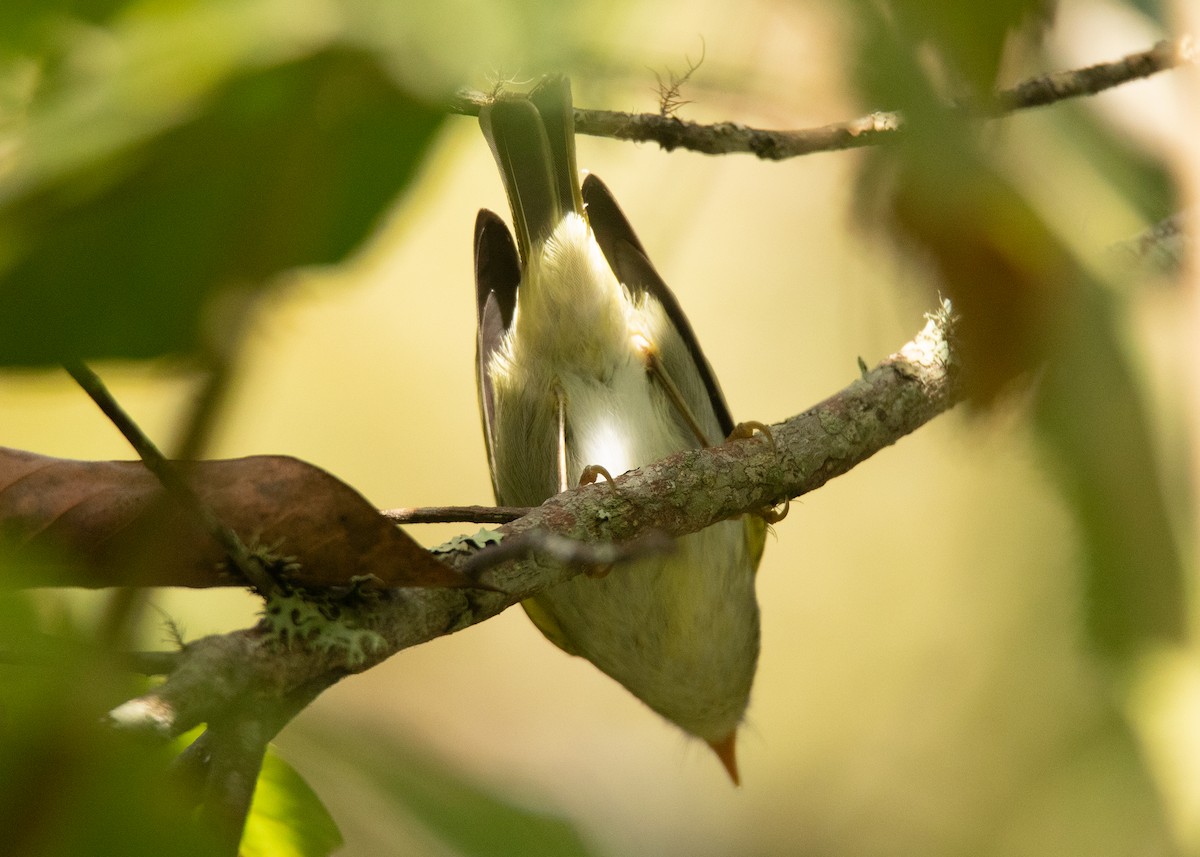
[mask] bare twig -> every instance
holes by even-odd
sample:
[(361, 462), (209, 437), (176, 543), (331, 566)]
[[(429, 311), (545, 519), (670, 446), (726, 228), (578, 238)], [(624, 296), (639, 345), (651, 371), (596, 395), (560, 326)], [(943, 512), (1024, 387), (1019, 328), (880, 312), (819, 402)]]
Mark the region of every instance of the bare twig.
[(1182, 211), (1160, 221), (1133, 238), (1115, 245), (1112, 249), (1123, 261), (1136, 265), (1148, 263), (1163, 270), (1176, 270), (1181, 267), (1189, 251), (1191, 242), (1190, 222), (1194, 214), (1189, 211)]
[(1194, 42), (1190, 36), (1177, 39), (1160, 41), (1148, 50), (1131, 54), (1114, 61), (1096, 64), (1085, 68), (1053, 73), (1028, 79), (1011, 88), (998, 93), (997, 102), (992, 111), (993, 115), (1002, 115), (1016, 110), (1048, 105), (1062, 100), (1095, 94), (1126, 83), (1151, 76), (1182, 64), (1196, 62), (1197, 58)]
[[(778, 160), (819, 152), (856, 148), (876, 144), (900, 129), (900, 116), (895, 113), (875, 113), (852, 120), (811, 129), (792, 131), (756, 129), (738, 123), (726, 122), (708, 125), (653, 113), (636, 113), (590, 109), (575, 107), (575, 129), (577, 133), (636, 142), (655, 142), (668, 151), (678, 148), (709, 154), (751, 153), (763, 159)], [(474, 90), (462, 90), (451, 107), (463, 115), (477, 115), (480, 107), (490, 102), (492, 96)]]
[[(575, 128), (578, 133), (639, 142), (655, 142), (668, 151), (678, 148), (709, 154), (751, 153), (762, 159), (779, 160), (815, 153), (856, 148), (880, 143), (896, 136), (903, 129), (903, 118), (896, 112), (877, 112), (851, 120), (815, 128), (798, 130), (766, 130), (729, 122), (705, 125), (658, 113), (633, 113), (575, 108)], [(1035, 77), (997, 94), (992, 104), (973, 108), (977, 114), (994, 117), (1071, 98), (1093, 94), (1188, 63), (1196, 63), (1196, 50), (1189, 36), (1162, 42), (1145, 51), (1082, 69)], [(462, 114), (477, 115), (480, 106), (489, 102), (492, 96), (476, 91), (462, 91), (452, 107)]]
[(530, 512), (530, 507), (506, 507), (471, 505), (464, 506), (441, 506), (409, 508), (405, 507), (385, 510), (381, 510), (381, 515), (398, 525), (440, 523), (506, 523), (517, 519)]

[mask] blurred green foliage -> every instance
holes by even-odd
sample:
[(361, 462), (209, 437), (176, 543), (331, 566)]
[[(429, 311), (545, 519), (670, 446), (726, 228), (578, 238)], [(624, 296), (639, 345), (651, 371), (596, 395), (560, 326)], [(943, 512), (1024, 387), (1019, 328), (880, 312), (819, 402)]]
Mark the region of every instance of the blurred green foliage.
[(97, 648), (88, 628), (59, 624), (50, 638), (43, 633), (44, 625), (26, 596), (0, 592), (0, 649), (9, 663), (0, 668), (0, 829), (4, 830), (4, 853), (29, 857), (67, 857), (84, 854), (153, 854), (206, 855), (214, 853), (212, 837), (191, 822), (194, 797), (165, 774), (171, 759), (170, 747), (133, 740), (113, 732), (100, 719), (105, 711), (145, 689), (145, 684), (121, 669), (113, 654)]
[[(17, 141), (17, 160), (0, 184), (0, 363), (43, 363), (101, 357), (147, 358), (193, 351), (201, 344), (202, 326), (223, 291), (260, 289), (287, 268), (338, 262), (357, 246), (411, 177), (440, 121), (440, 114), (402, 91), (368, 54), (334, 45), (301, 58), (264, 68), (232, 68), (203, 92), (189, 91), (185, 110), (171, 78), (156, 79), (149, 67), (116, 81), (99, 108), (76, 90), (95, 91), (92, 79), (55, 87), (44, 105), (35, 94)], [(59, 134), (118, 126), (143, 99), (156, 102), (162, 115), (141, 114), (142, 134), (100, 134), (87, 145)], [(38, 150), (25, 164), (19, 153), (24, 146)]]
[(310, 769), (321, 769), (323, 758), (335, 759), (354, 768), (354, 782), (342, 784), (369, 805), (388, 805), (407, 816), (421, 837), (438, 843), (447, 853), (475, 857), (587, 857), (592, 853), (569, 821), (549, 813), (525, 808), (509, 797), (475, 783), (442, 762), (393, 735), (371, 727), (308, 719), (297, 725), (288, 742)]
[[(148, 358), (193, 353), (231, 321), (221, 310), (231, 294), (260, 292), (296, 266), (338, 264), (362, 244), (410, 182), (445, 115), (405, 83), (386, 60), (347, 34), (311, 20), (315, 7), (288, 9), (292, 32), (262, 3), (5, 3), (0, 10), (0, 364), (35, 365), (80, 358)], [(166, 774), (171, 751), (114, 734), (100, 720), (105, 711), (143, 690), (89, 627), (58, 627), (50, 638), (28, 598), (8, 594), (0, 598), (0, 650), (13, 663), (0, 668), (0, 818), (6, 854), (213, 854), (214, 840), (193, 822), (196, 796)], [(269, 756), (247, 833), (247, 854), (329, 854), (340, 842), (335, 825), (307, 786), (280, 761)], [(0, 557), (6, 580), (22, 579), (22, 571)]]
[[(979, 102), (997, 87), (1001, 56), (1017, 42), (1029, 53), (1037, 50), (1042, 3), (1016, 0), (984, 9), (948, 2), (929, 4), (897, 2), (886, 16), (873, 4), (863, 9), (858, 78), (863, 95), (875, 104), (901, 107), (909, 123), (900, 144), (872, 151), (859, 185), (862, 216), (930, 268), (932, 288), (950, 297), (963, 319), (959, 329), (971, 401), (985, 407), (1018, 387), (1031, 384), (1037, 390), (1036, 419), (1049, 465), (1077, 519), (1084, 548), (1087, 630), (1097, 653), (1125, 660), (1159, 643), (1181, 643), (1186, 635), (1185, 569), (1159, 471), (1154, 436), (1121, 333), (1123, 311), (1112, 287), (1092, 271), (1114, 269), (1110, 259), (1080, 258), (1061, 236), (1060, 229), (1012, 179), (1003, 144), (987, 133), (985, 125), (954, 105), (953, 97)], [(1166, 165), (1140, 151), (1073, 106), (1063, 111), (1076, 152), (1150, 224), (1173, 213), (1178, 196)]]

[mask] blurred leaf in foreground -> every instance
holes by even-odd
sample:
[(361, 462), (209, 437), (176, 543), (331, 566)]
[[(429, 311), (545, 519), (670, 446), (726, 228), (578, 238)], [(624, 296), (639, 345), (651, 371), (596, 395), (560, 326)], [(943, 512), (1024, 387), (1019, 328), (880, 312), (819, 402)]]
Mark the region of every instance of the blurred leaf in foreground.
[[(928, 72), (927, 51), (954, 22), (924, 21), (932, 39), (927, 43), (885, 20), (867, 18), (859, 78), (868, 98), (895, 97), (911, 121), (898, 145), (872, 152), (858, 188), (864, 212), (873, 224), (927, 265), (932, 287), (950, 298), (961, 317), (960, 333), (968, 395), (976, 405), (989, 405), (1008, 392), (1030, 384), (1037, 392), (1034, 414), (1050, 467), (1077, 521), (1082, 550), (1087, 630), (1097, 651), (1107, 656), (1127, 657), (1157, 643), (1181, 641), (1186, 623), (1184, 572), (1154, 447), (1155, 439), (1128, 354), (1121, 344), (1118, 304), (1060, 236), (1064, 224), (1078, 223), (1080, 213), (1064, 198), (1061, 214), (1047, 215), (1008, 177), (1003, 138), (990, 137), (985, 126), (946, 100)], [(1133, 157), (1128, 148), (1098, 140), (1091, 147), (1106, 166), (1100, 176), (1120, 176), (1120, 194), (1143, 210), (1156, 208), (1172, 196), (1163, 170)], [(992, 28), (993, 48), (1004, 43), (1004, 29)]]
[(1085, 553), (1087, 621), (1091, 639), (1105, 655), (1134, 656), (1152, 644), (1184, 641), (1188, 618), (1184, 568), (1154, 448), (1154, 437), (1129, 359), (1120, 342), (1113, 300), (1096, 283), (1082, 289), (1070, 312), (1060, 315), (1055, 353), (1038, 385), (1036, 418), (1051, 468), (1076, 516)]
[[(0, 790), (0, 828), (3, 832), (3, 853), (28, 857), (66, 857), (117, 854), (139, 857), (168, 853), (182, 857), (213, 855), (214, 840), (191, 821), (195, 797), (164, 775), (171, 758), (170, 748), (118, 734), (102, 722), (104, 712), (144, 686), (144, 681), (131, 677), (114, 656), (67, 628), (60, 638), (50, 638), (40, 631), (31, 599), (19, 594), (0, 593)], [(0, 567), (9, 561), (0, 555)]]
[[(218, 88), (187, 121), (139, 143), (110, 153), (98, 148), (91, 160), (64, 173), (44, 173), (31, 187), (19, 169), (0, 188), (0, 363), (33, 364), (99, 357), (147, 358), (194, 349), (203, 333), (204, 311), (222, 290), (258, 286), (289, 267), (335, 263), (357, 246), (411, 177), (439, 123), (441, 114), (403, 94), (373, 59), (362, 53), (336, 47), (300, 60), (241, 75)], [(65, 99), (59, 109), (91, 109)], [(31, 115), (31, 134), (40, 120), (36, 109)]]
[(562, 818), (520, 806), (509, 798), (476, 784), (445, 765), (399, 741), (395, 735), (369, 728), (355, 727), (344, 721), (314, 725), (314, 718), (304, 719), (288, 728), (281, 742), (298, 765), (307, 756), (314, 767), (329, 768), (324, 759), (329, 758), (353, 771), (353, 783), (345, 775), (339, 779), (339, 789), (368, 794), (358, 799), (367, 805), (391, 805), (399, 818), (410, 819), (420, 828), (414, 838), (427, 841), (431, 836), (452, 853), (472, 857), (587, 857), (592, 853), (571, 824)]
[[(158, 479), (137, 461), (78, 461), (48, 457), (0, 446), (0, 549), (10, 546), (15, 556), (32, 556), (23, 564), (38, 577), (13, 582), (0, 572), (0, 586), (14, 585), (97, 587), (143, 585), (212, 587), (244, 585), (245, 581), (225, 568), (225, 555), (220, 545), (174, 497), (165, 497)], [(356, 577), (364, 588), (403, 586), (471, 586), (473, 581), (433, 557), (405, 532), (390, 523), (359, 492), (318, 467), (288, 456), (253, 456), (248, 458), (195, 462), (185, 466), (181, 475), (200, 501), (213, 511), (222, 523), (245, 537), (249, 546), (279, 563), (275, 571), (290, 585), (314, 588), (351, 585)], [(277, 553), (286, 545), (286, 559)]]

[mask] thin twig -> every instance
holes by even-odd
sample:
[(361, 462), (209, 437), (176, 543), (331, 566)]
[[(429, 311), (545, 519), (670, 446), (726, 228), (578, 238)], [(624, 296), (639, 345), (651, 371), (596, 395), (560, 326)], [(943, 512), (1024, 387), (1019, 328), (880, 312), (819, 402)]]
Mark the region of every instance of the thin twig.
[(1192, 242), (1189, 225), (1194, 213), (1189, 211), (1180, 211), (1156, 223), (1133, 238), (1114, 245), (1112, 249), (1114, 255), (1127, 264), (1149, 264), (1162, 270), (1178, 270), (1183, 264)]
[[(903, 130), (903, 118), (896, 112), (877, 112), (851, 120), (815, 128), (798, 130), (766, 130), (729, 122), (706, 125), (656, 113), (633, 113), (575, 108), (575, 129), (578, 133), (639, 142), (655, 142), (668, 151), (678, 148), (709, 154), (751, 153), (762, 159), (779, 160), (815, 153), (850, 149), (877, 144), (894, 137)], [(1188, 63), (1196, 63), (1196, 50), (1190, 36), (1159, 43), (1148, 50), (1086, 68), (1030, 78), (1012, 88), (998, 92), (992, 104), (973, 108), (977, 115), (994, 117), (1079, 96), (1090, 95)], [(477, 115), (480, 107), (492, 99), (487, 93), (463, 90), (451, 107), (462, 114)]]
[(133, 447), (145, 465), (156, 477), (170, 496), (182, 505), (220, 545), (231, 562), (259, 592), (265, 594), (276, 590), (277, 586), (258, 562), (249, 553), (237, 534), (223, 524), (212, 511), (195, 493), (171, 463), (119, 404), (98, 376), (81, 361), (64, 364), (67, 371), (93, 400)]
[(1120, 85), (1150, 76), (1183, 64), (1196, 62), (1197, 57), (1193, 38), (1186, 36), (1177, 39), (1160, 41), (1148, 50), (1131, 54), (1114, 61), (1100, 63), (1080, 69), (1052, 73), (1028, 79), (1011, 88), (998, 93), (993, 115), (1002, 115), (1016, 110), (1044, 106), (1067, 99), (1095, 94)]
[(381, 510), (380, 514), (398, 525), (441, 523), (488, 523), (497, 524), (510, 522), (523, 516), (530, 511), (530, 507), (513, 507), (470, 505), (458, 506), (404, 507), (385, 510)]
[[(238, 354), (245, 339), (255, 302), (251, 294), (230, 293), (223, 295), (220, 303), (220, 338), (210, 342), (202, 351), (200, 362), (204, 373), (201, 385), (192, 401), (188, 416), (181, 423), (183, 429), (180, 436), (172, 445), (174, 461), (190, 461), (200, 458), (211, 434), (227, 394)], [(123, 644), (123, 634), (136, 624), (136, 620), (148, 602), (148, 589), (141, 587), (117, 587), (109, 594), (102, 617), (102, 639)]]

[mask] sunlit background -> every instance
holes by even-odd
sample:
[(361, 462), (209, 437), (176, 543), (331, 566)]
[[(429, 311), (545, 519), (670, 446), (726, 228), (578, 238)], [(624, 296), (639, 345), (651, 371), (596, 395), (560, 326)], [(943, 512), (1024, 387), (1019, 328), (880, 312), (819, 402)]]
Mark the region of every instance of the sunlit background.
[[(519, 609), (402, 654), (329, 690), (280, 735), (278, 747), (327, 804), (346, 837), (345, 855), (461, 853), (419, 805), (402, 806), (328, 736), (358, 735), (395, 761), (571, 823), (596, 855), (1165, 854), (1200, 850), (1200, 668), (1191, 649), (1164, 649), (1116, 666), (1094, 654), (1086, 638), (1077, 528), (1028, 419), (1029, 394), (1015, 384), (989, 410), (955, 410), (797, 503), (769, 540), (757, 581), (764, 622), (761, 665), (738, 749), (743, 786), (732, 788), (716, 759), (584, 661), (570, 658), (542, 638)], [(307, 273), (271, 295), (261, 310), (207, 455), (293, 454), (335, 473), (380, 507), (486, 503), (491, 497), (475, 395), (471, 227), (481, 206), (508, 214), (501, 184), (474, 118), (448, 120), (414, 183), (372, 242), (342, 270)], [(935, 298), (929, 274), (854, 217), (862, 151), (820, 154), (774, 163), (742, 155), (713, 157), (581, 136), (579, 165), (603, 176), (687, 312), (738, 419), (781, 421), (835, 392), (915, 335)], [(852, 89), (853, 6), (796, 2), (523, 4), (460, 1), (376, 24), (379, 40), (412, 29), (404, 76), (437, 97), (460, 83), (486, 88), (498, 77), (522, 80), (544, 68), (568, 68), (578, 106), (656, 111), (655, 74), (681, 73), (702, 54), (681, 117), (788, 129), (824, 125), (890, 106), (862, 103)], [(1009, 176), (1071, 247), (1093, 262), (1149, 225), (1080, 151), (1078, 113), (1048, 107), (998, 123), (993, 133)], [(1126, 295), (1124, 337), (1155, 432), (1156, 452), (1172, 496), (1190, 492), (1196, 284), (1148, 274)], [(62, 371), (14, 370), (0, 374), (0, 445), (84, 460), (133, 457), (118, 434)], [(1194, 67), (1092, 98), (1087, 110), (1122, 137), (1196, 179), (1197, 91)], [(1042, 62), (1068, 69), (1144, 50), (1165, 34), (1136, 4), (1075, 0), (1059, 4)], [(196, 380), (171, 366), (105, 363), (95, 366), (146, 431), (170, 445)], [(166, 615), (190, 638), (252, 624), (258, 601), (242, 592), (155, 591), (143, 620), (144, 646), (167, 646)], [(44, 614), (90, 616), (105, 596), (75, 592), (40, 594)], [(313, 30), (334, 25), (321, 16), (378, 13), (373, 4), (311, 4)], [(430, 546), (468, 528), (444, 524), (410, 530)], [(1195, 525), (1185, 499), (1174, 504), (1181, 541)], [(1041, 69), (1016, 55), (1002, 85)], [(1184, 0), (1164, 14), (1197, 16)], [(451, 806), (458, 792), (434, 790)]]

